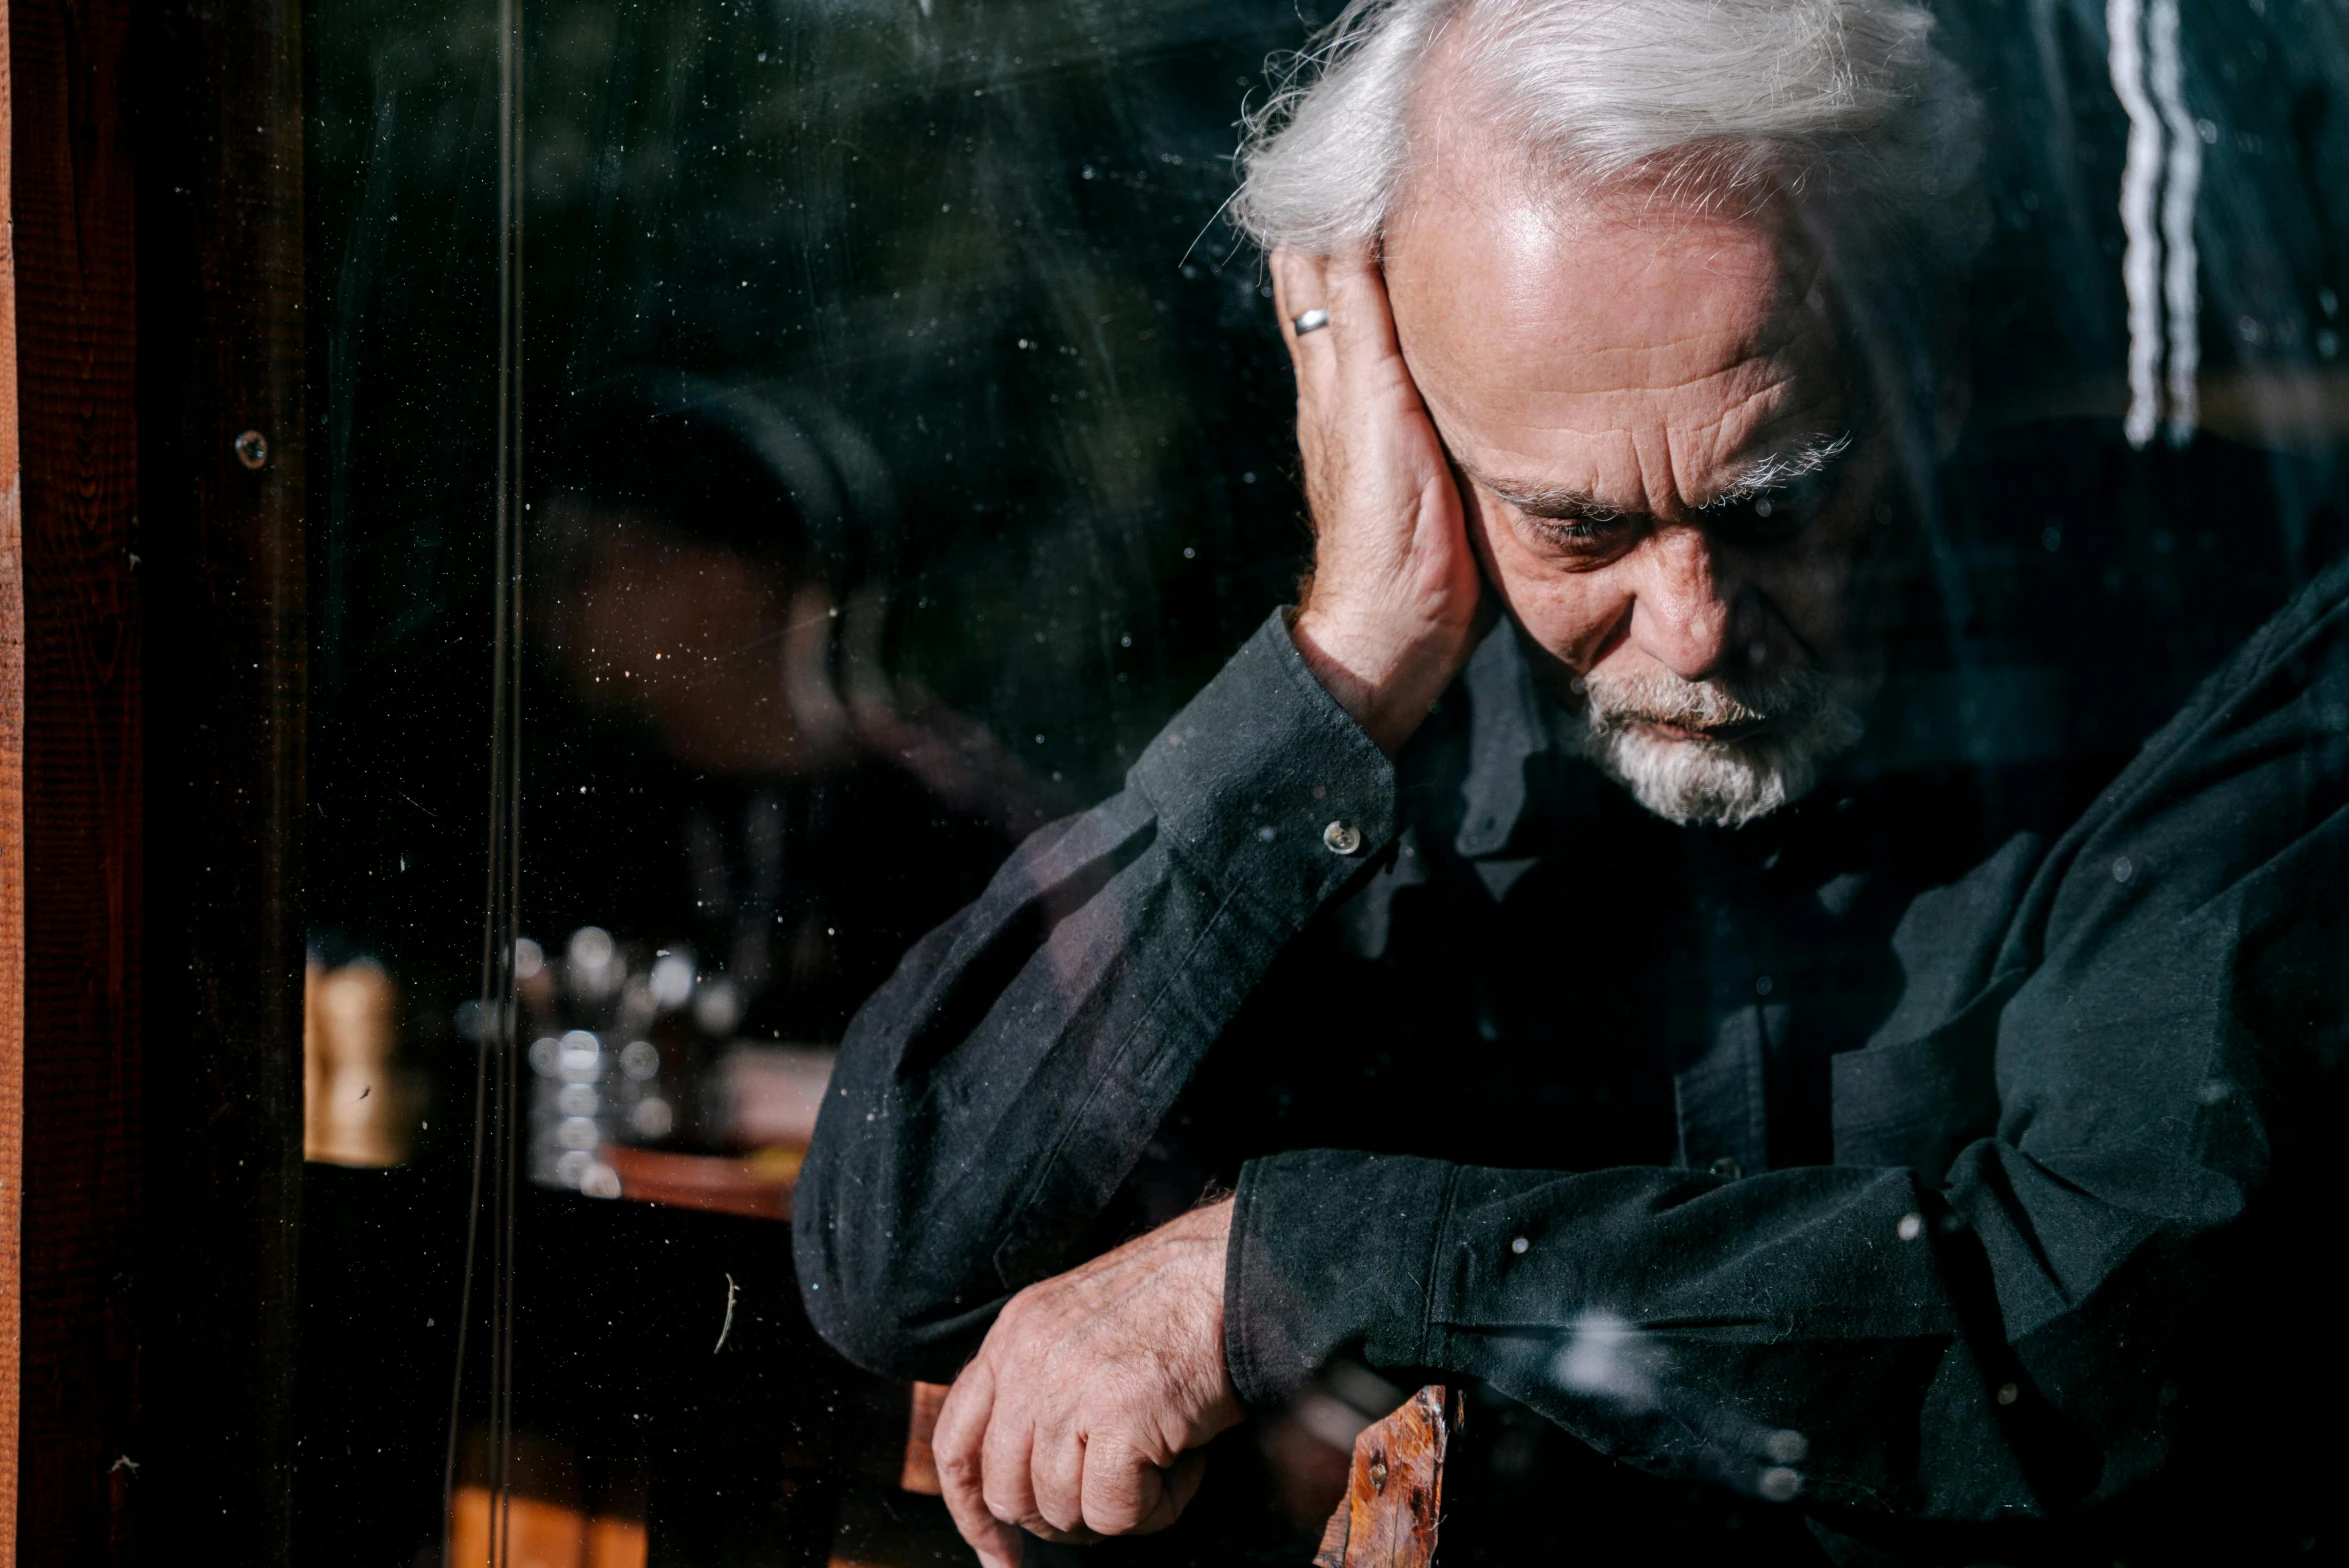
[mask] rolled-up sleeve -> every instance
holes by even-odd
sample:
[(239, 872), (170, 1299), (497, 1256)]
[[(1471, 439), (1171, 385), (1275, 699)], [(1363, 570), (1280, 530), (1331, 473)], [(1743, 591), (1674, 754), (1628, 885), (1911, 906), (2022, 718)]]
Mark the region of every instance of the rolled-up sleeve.
[(1305, 668), (1277, 612), (1149, 746), (1118, 795), (1027, 840), (974, 904), (919, 943), (852, 1022), (795, 1196), (795, 1255), (804, 1302), (818, 1331), (854, 1361), (894, 1376), (950, 1377), (1010, 1291), (1074, 1262), (1070, 1250), (1122, 1183), (1195, 1068), (1281, 950), (1324, 907), (1355, 884), (1396, 834), (1393, 764)]

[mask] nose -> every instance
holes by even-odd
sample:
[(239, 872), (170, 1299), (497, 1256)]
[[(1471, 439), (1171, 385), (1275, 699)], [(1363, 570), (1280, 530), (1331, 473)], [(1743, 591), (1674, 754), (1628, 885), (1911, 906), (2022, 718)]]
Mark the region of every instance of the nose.
[(1716, 673), (1729, 658), (1733, 587), (1724, 585), (1716, 552), (1701, 528), (1667, 525), (1643, 542), (1628, 640), (1684, 680), (1702, 680)]

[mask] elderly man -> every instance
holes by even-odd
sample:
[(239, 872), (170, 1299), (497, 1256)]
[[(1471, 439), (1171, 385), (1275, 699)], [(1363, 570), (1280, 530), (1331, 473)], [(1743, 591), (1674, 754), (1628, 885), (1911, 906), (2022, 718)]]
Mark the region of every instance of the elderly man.
[(1200, 1486), (1200, 1446), (1345, 1355), (1409, 1381), (1430, 1370), (1492, 1386), (1603, 1455), (1797, 1513), (1845, 1561), (2006, 1559), (2296, 1547), (2339, 1360), (2313, 1285), (2331, 1259), (2303, 1242), (2339, 1187), (2349, 665), (2339, 573), (2288, 606), (2068, 828), (2009, 837), (1965, 769), (1904, 773), (1864, 740), (1892, 674), (1930, 659), (1938, 622), (1919, 557), (1930, 469), (1965, 400), (1932, 366), (1936, 289), (1970, 238), (1968, 106), (1918, 12), (1888, 0), (1362, 0), (1250, 144), (1240, 210), (1266, 244), (1299, 386), (1299, 437), (1317, 537), (1311, 582), (1158, 737), (1116, 798), (1035, 836), (972, 907), (917, 946), (852, 1028), (800, 1187), (796, 1256), (813, 1321), (857, 1361), (954, 1384), (936, 1439), (954, 1517), (990, 1568), (1018, 1562), (1022, 1535), (1076, 1542), (1167, 1526)]

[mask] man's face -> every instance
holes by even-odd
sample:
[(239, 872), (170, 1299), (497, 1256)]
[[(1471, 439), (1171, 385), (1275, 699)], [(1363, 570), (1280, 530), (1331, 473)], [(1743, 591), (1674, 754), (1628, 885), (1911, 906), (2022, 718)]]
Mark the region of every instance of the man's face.
[(1509, 158), (1435, 157), (1407, 190), (1384, 248), (1387, 283), (1405, 359), (1463, 479), (1473, 537), (1488, 575), (1552, 681), (1587, 720), (1583, 748), (1653, 810), (1676, 821), (1738, 824), (1799, 796), (1858, 734), (1857, 701), (1874, 675), (1874, 637), (1860, 619), (1855, 580), (1874, 545), (1886, 445), (1863, 432), (1823, 291), (1768, 218), (1722, 218), (1643, 192), (1579, 201), (1495, 171)]

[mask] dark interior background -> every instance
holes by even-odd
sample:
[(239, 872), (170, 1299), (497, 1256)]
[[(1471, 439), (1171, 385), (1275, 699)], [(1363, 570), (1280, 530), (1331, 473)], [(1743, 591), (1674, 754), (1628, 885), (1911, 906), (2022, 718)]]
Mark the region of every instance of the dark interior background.
[[(1298, 46), (1328, 9), (1252, 0), (740, 0), (537, 0), (527, 15), (525, 606), (536, 617), (579, 588), (539, 506), (587, 484), (658, 507), (721, 463), (679, 458), (658, 422), (725, 388), (838, 421), (875, 453), (891, 494), (864, 517), (888, 541), (833, 564), (835, 603), (868, 594), (885, 678), (990, 737), (1005, 789), (1033, 813), (1092, 801), (1294, 582), (1307, 554), (1285, 366), (1258, 260), (1220, 220), (1241, 105), (1266, 93), (1266, 57)], [(475, 1050), (458, 1023), (478, 985), (488, 767), (496, 125), (491, 10), (430, 0), (354, 0), (308, 12), (308, 278), (311, 444), (310, 931), (320, 961), (380, 960), (399, 986), (402, 1057), (429, 1089), (412, 1160), (390, 1171), (308, 1166), (303, 1197), (297, 1554), (304, 1561), (423, 1563), (436, 1549)], [(2349, 197), (2348, 55), (2338, 8), (2293, 0), (2186, 4), (2187, 99), (2206, 124), (2200, 220), (2205, 427), (2188, 447), (2132, 450), (2120, 433), (2126, 339), (2116, 201), (2126, 121), (2107, 78), (2102, 6), (2087, 0), (1968, 0), (1943, 6), (1944, 40), (1986, 95), (1994, 237), (1966, 299), (1975, 417), (1945, 475), (1933, 546), (1939, 719), (1914, 737), (1912, 761), (1997, 774), (2018, 819), (2064, 811), (2093, 791), (2210, 667), (2343, 543), (2342, 202)], [(785, 1453), (820, 1450), (866, 1387), (812, 1344), (798, 1315), (780, 1227), (538, 1191), (525, 1209), (518, 1375), (526, 1428), (603, 1433), (577, 1488), (651, 1486), (655, 1561), (767, 1562), (807, 1551), (779, 1509)], [(523, 717), (522, 927), (549, 946), (591, 921), (646, 943), (676, 939), (694, 919), (664, 823), (726, 787), (666, 758), (640, 723), (591, 708), (545, 638), (533, 638)], [(789, 500), (718, 492), (663, 525), (752, 555), (772, 546)], [(1003, 812), (906, 885), (903, 908), (949, 910), (1021, 825)], [(744, 1288), (727, 1354), (709, 1354), (725, 1275)], [(831, 969), (839, 987), (889, 961), (882, 933)], [(775, 1033), (822, 1039), (839, 999)], [(888, 820), (849, 817), (838, 832), (886, 841)]]

